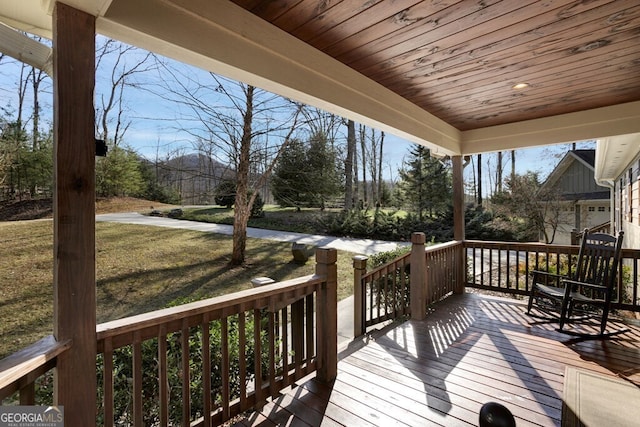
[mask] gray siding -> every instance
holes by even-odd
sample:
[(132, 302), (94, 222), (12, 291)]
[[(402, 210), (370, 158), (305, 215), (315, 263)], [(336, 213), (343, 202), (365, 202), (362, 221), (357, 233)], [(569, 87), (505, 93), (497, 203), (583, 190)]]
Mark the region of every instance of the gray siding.
[(602, 191), (606, 191), (607, 187), (602, 187), (596, 184), (593, 171), (578, 160), (572, 162), (566, 171), (558, 181), (558, 186), (562, 193), (566, 195), (571, 194), (582, 194)]

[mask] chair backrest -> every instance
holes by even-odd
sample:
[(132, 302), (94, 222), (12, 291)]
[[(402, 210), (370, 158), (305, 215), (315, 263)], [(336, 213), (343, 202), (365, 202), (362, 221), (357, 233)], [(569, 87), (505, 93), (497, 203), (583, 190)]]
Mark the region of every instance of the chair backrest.
[(589, 233), (586, 229), (583, 235), (574, 278), (576, 281), (607, 286), (609, 298), (616, 280), (618, 267), (621, 254), (621, 249), (624, 232), (620, 231), (617, 237), (603, 233)]

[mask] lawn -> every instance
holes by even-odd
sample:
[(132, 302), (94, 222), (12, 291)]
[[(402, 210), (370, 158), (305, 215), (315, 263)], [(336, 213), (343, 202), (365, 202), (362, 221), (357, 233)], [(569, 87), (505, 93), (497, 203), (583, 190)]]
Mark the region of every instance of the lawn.
[[(264, 275), (280, 281), (313, 273), (315, 265), (311, 259), (305, 266), (292, 263), (291, 244), (252, 239), (247, 240), (247, 265), (240, 267), (227, 266), (232, 246), (231, 237), (191, 231), (108, 223), (96, 223), (97, 300), (97, 319), (99, 323), (161, 308), (183, 301), (200, 299), (226, 294), (251, 287), (250, 279)], [(52, 275), (52, 220), (0, 222), (0, 270), (1, 274), (0, 291), (3, 302), (0, 306), (0, 359), (52, 332)], [(338, 252), (339, 299), (352, 294), (352, 253)]]

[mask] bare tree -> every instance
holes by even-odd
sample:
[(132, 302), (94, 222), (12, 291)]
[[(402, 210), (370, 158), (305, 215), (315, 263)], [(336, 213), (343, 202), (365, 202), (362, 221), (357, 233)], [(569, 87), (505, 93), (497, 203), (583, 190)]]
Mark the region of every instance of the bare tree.
[(192, 69), (184, 69), (177, 65), (160, 64), (162, 70), (159, 91), (165, 99), (172, 100), (179, 115), (175, 120), (178, 130), (191, 136), (200, 148), (207, 146), (206, 154), (221, 163), (230, 165), (236, 182), (236, 191), (234, 209), (233, 251), (230, 263), (234, 265), (242, 264), (245, 260), (246, 244), (246, 230), (252, 207), (260, 189), (264, 186), (280, 154), (286, 147), (292, 136), (299, 128), (299, 118), (303, 108), (292, 101), (245, 84), (225, 79), (212, 73), (196, 72)]
[(111, 39), (106, 39), (96, 50), (96, 73), (103, 67), (108, 70), (109, 78), (106, 92), (100, 95), (100, 100), (96, 99), (96, 132), (102, 139), (111, 143), (117, 147), (121, 141), (130, 124), (124, 117), (125, 108), (124, 101), (125, 87), (135, 87), (139, 84), (133, 80), (135, 76), (152, 70), (156, 67), (150, 59), (152, 55), (149, 51), (145, 53), (134, 47)]
[(344, 209), (349, 210), (353, 208), (354, 200), (354, 193), (353, 189), (354, 183), (354, 176), (353, 174), (356, 145), (356, 141), (355, 124), (353, 120), (347, 120), (347, 152), (345, 160), (345, 198)]
[(361, 151), (362, 178), (362, 187), (363, 203), (366, 208), (368, 203), (367, 192), (368, 194), (366, 173), (367, 157), (366, 130), (365, 126), (361, 124), (359, 127), (359, 135)]

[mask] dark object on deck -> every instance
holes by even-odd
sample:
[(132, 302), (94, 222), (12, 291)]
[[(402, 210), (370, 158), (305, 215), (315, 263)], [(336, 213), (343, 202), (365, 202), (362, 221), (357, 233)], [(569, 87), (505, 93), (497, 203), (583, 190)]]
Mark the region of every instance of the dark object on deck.
[(292, 245), (292, 253), (295, 263), (300, 264), (305, 264), (308, 260), (312, 251), (308, 249), (306, 245), (300, 243), (294, 242)]
[(510, 410), (501, 404), (494, 402), (488, 402), (483, 405), (479, 414), (479, 427), (515, 427), (516, 425), (515, 420)]
[[(603, 233), (589, 233), (586, 228), (582, 235), (582, 240), (579, 253), (575, 267), (569, 262), (570, 271), (565, 275), (556, 274), (542, 271), (533, 271), (533, 279), (527, 311), (530, 315), (559, 323), (559, 331), (584, 337), (602, 337), (629, 331), (625, 328), (607, 330), (607, 322), (614, 291), (621, 254), (623, 231), (617, 237)], [(584, 326), (592, 319), (597, 320), (596, 334), (584, 329), (580, 330), (576, 328), (565, 330), (565, 324), (569, 323), (578, 326), (581, 322)], [(545, 315), (531, 314), (533, 305)], [(561, 262), (557, 261), (558, 270)]]

